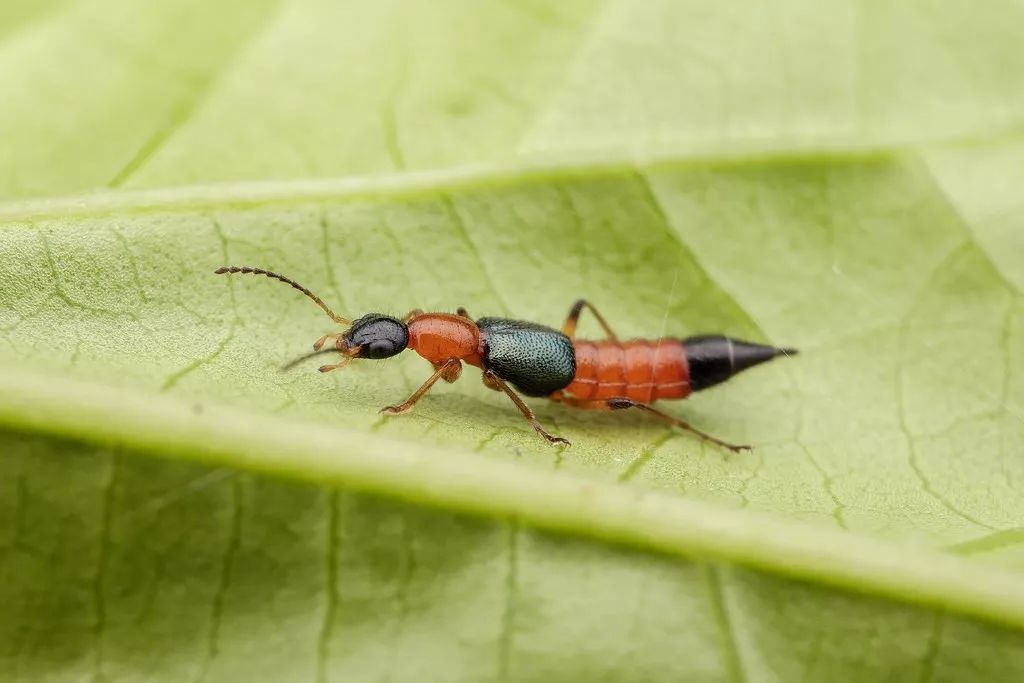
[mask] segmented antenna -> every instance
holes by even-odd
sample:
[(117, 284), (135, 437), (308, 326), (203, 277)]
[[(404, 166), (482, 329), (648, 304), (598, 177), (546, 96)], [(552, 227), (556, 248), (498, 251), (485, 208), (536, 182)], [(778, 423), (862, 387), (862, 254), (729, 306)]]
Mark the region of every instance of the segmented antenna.
[(280, 371), (284, 372), (289, 370), (308, 359), (328, 353), (341, 353), (338, 349), (332, 346), (333, 347), (320, 349), (302, 355), (295, 358), (281, 366)]
[(333, 312), (321, 299), (306, 288), (293, 280), (279, 274), (259, 268), (247, 266), (225, 266), (214, 270), (215, 274), (250, 274), (263, 275), (278, 280), (287, 284), (301, 292), (316, 303), (331, 319), (340, 324), (345, 325), (350, 325), (352, 321), (342, 317)]

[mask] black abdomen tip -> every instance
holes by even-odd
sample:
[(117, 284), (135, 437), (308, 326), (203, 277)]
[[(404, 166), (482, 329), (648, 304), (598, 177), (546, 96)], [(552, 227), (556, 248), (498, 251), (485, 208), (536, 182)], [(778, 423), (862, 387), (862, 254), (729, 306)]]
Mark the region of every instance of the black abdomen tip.
[(702, 335), (683, 339), (683, 344), (689, 367), (691, 389), (695, 391), (721, 383), (741, 371), (782, 355), (789, 356), (798, 354), (797, 349), (776, 347), (738, 340), (721, 335)]

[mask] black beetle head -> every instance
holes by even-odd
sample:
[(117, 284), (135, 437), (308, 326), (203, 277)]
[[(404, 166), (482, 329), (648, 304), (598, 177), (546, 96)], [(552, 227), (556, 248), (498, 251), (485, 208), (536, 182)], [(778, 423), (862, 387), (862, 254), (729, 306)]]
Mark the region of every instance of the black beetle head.
[(351, 327), (339, 341), (348, 347), (348, 353), (367, 359), (382, 359), (396, 355), (407, 348), (408, 340), (408, 327), (399, 320), (382, 314), (367, 314), (353, 322)]

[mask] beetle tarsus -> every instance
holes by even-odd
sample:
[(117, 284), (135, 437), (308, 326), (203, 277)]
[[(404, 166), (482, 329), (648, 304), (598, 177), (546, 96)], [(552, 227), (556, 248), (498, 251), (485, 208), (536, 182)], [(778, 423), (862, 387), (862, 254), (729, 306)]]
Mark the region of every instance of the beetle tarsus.
[(573, 444), (568, 440), (562, 437), (552, 435), (542, 430), (538, 430), (538, 433), (546, 439), (552, 446), (560, 446), (569, 447)]

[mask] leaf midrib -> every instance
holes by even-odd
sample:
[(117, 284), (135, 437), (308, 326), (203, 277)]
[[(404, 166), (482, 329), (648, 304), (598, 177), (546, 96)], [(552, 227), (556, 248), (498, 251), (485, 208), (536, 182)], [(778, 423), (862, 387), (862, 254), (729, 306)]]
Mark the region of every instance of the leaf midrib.
[(724, 167), (778, 164), (846, 164), (890, 162), (903, 158), (910, 151), (887, 148), (872, 148), (750, 155), (690, 157), (671, 156), (642, 159), (614, 157), (584, 161), (536, 160), (513, 164), (479, 164), (450, 168), (321, 179), (229, 182), (178, 186), (141, 190), (102, 190), (83, 194), (0, 202), (0, 223), (168, 212), (185, 212), (215, 209), (248, 209), (272, 206), (285, 206), (315, 202), (382, 198), (409, 199), (442, 195), (461, 190), (534, 184), (546, 181), (584, 180), (592, 177)]
[(128, 215), (158, 212), (183, 212), (207, 209), (243, 209), (270, 206), (285, 206), (320, 201), (378, 198), (413, 198), (468, 189), (530, 184), (550, 180), (574, 180), (606, 175), (692, 170), (738, 166), (882, 163), (911, 159), (915, 165), (922, 166), (921, 154), (943, 150), (987, 146), (1003, 141), (1020, 141), (1022, 135), (1015, 130), (999, 135), (937, 141), (922, 145), (838, 146), (793, 150), (681, 155), (673, 152), (658, 156), (588, 155), (581, 161), (573, 151), (549, 157), (526, 158), (514, 163), (481, 163), (442, 168), (326, 178), (262, 181), (231, 181), (128, 190), (107, 187), (86, 193), (0, 201), (0, 224), (23, 221)]
[(543, 529), (676, 555), (705, 557), (735, 563), (777, 575), (948, 611), (1024, 630), (1024, 585), (1017, 574), (939, 552), (678, 497), (541, 470), (519, 464), (492, 461), (466, 453), (403, 442), (376, 435), (261, 415), (259, 422), (243, 411), (149, 394), (76, 381), (0, 365), (0, 425), (53, 437), (124, 446), (127, 452), (141, 452), (330, 486), (342, 486), (472, 515), (519, 521)]

